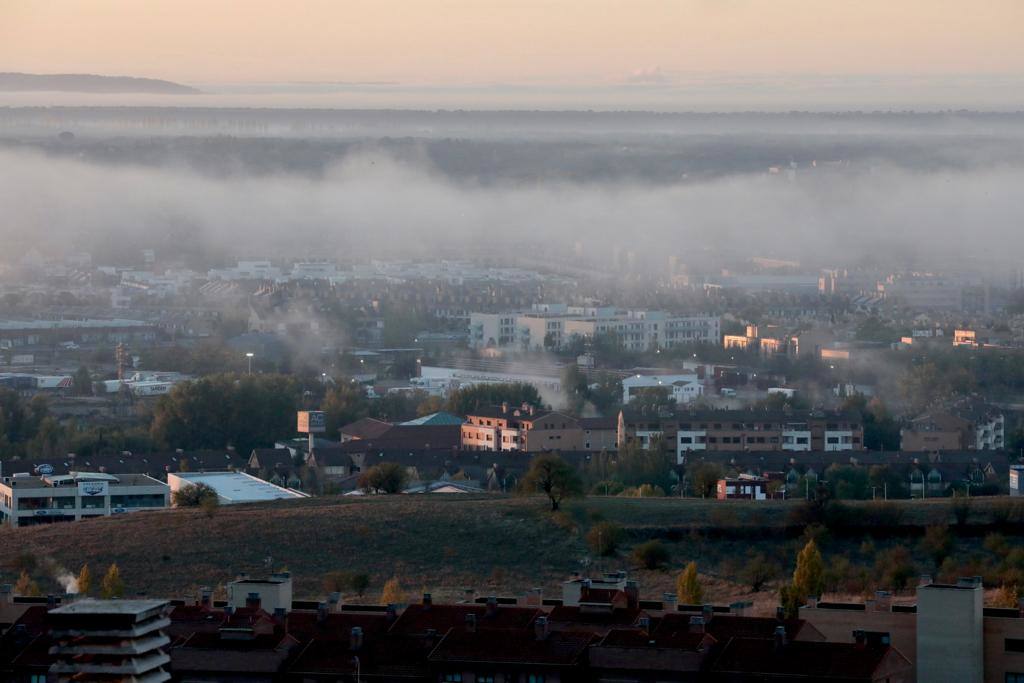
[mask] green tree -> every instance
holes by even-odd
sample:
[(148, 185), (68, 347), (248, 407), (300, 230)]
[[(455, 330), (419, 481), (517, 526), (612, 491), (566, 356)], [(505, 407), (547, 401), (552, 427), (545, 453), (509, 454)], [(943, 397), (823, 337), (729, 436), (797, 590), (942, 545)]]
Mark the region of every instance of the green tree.
[(449, 395), (446, 409), (457, 415), (465, 415), (478, 408), (487, 407), (506, 403), (511, 407), (519, 406), (525, 404), (539, 408), (544, 406), (537, 388), (531, 384), (523, 383), (510, 383), (508, 384), (479, 384), (456, 390)]
[(73, 389), (75, 394), (81, 396), (88, 396), (93, 394), (93, 384), (91, 375), (87, 366), (80, 366), (73, 376)]
[(359, 485), (364, 491), (376, 494), (398, 494), (406, 488), (408, 481), (408, 473), (405, 467), (396, 463), (384, 462), (373, 466), (360, 476)]
[(239, 452), (247, 453), (256, 447), (272, 445), (276, 440), (295, 433), (295, 412), (300, 407), (301, 389), (295, 378), (279, 375), (264, 375), (242, 376), (220, 374), (177, 384), (167, 395), (160, 397), (153, 411), (151, 434), (154, 441), (165, 446), (188, 449), (217, 448), (234, 445)]
[(717, 463), (695, 461), (687, 467), (687, 475), (694, 495), (703, 498), (710, 498), (715, 496), (718, 481), (724, 477), (725, 473), (721, 465)]
[(125, 588), (123, 580), (122, 581), (117, 563), (112, 563), (109, 567), (101, 582), (100, 590), (102, 599), (113, 599), (123, 597)]
[(575, 469), (558, 455), (554, 453), (536, 455), (532, 460), (528, 471), (522, 481), (523, 490), (531, 492), (536, 491), (541, 491), (549, 498), (552, 511), (557, 511), (562, 501), (566, 498), (582, 495), (583, 491), (582, 483)]
[(172, 503), (178, 507), (200, 507), (209, 499), (217, 500), (218, 496), (215, 490), (207, 484), (199, 482), (194, 484), (184, 486), (172, 494)]
[(676, 582), (676, 591), (680, 600), (689, 605), (698, 605), (703, 604), (704, 592), (703, 586), (700, 581), (696, 563), (691, 561), (677, 577)]

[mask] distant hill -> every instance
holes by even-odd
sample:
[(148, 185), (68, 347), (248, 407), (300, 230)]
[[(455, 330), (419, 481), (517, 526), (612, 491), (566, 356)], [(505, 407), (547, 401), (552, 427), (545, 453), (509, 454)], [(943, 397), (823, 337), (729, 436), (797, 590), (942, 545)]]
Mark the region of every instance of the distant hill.
[(143, 93), (166, 94), (192, 94), (201, 92), (194, 88), (165, 80), (117, 76), (106, 76), (87, 74), (46, 74), (0, 73), (0, 91), (52, 91), (98, 93)]

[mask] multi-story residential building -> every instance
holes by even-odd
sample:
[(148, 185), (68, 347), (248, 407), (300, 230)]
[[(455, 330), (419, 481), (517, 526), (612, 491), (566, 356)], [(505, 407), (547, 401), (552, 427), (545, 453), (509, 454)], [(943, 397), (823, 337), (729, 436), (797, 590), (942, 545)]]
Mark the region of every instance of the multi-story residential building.
[(678, 406), (695, 400), (704, 394), (704, 384), (696, 374), (660, 375), (645, 375), (637, 374), (628, 376), (622, 380), (623, 394), (623, 403), (627, 404), (647, 389), (665, 389)]
[(724, 348), (732, 349), (756, 351), (765, 356), (780, 354), (795, 356), (799, 355), (799, 338), (795, 336), (789, 337), (777, 333), (767, 336), (767, 330), (762, 330), (756, 325), (746, 325), (745, 335), (724, 335), (722, 339)]
[(0, 522), (15, 527), (66, 521), (71, 521), (132, 511), (164, 509), (168, 506), (169, 486), (144, 474), (127, 474), (117, 475), (95, 472), (72, 472), (65, 475), (31, 476), (27, 474), (17, 474), (0, 478)]
[(684, 463), (687, 453), (693, 451), (841, 451), (863, 450), (863, 423), (860, 415), (834, 412), (798, 412), (743, 410), (712, 410), (684, 411), (653, 415), (622, 411), (619, 418), (619, 446), (637, 441), (643, 449), (649, 447), (652, 439), (658, 436), (676, 452), (678, 463)]
[(997, 450), (1005, 447), (1005, 418), (1001, 411), (986, 405), (967, 402), (944, 410), (935, 411), (919, 416), (901, 429), (901, 449), (908, 451), (985, 450)]
[(585, 439), (584, 429), (577, 418), (558, 412), (537, 411), (532, 406), (510, 407), (508, 403), (475, 410), (467, 416), (466, 423), (462, 425), (462, 449), (467, 450), (515, 451), (533, 452), (547, 450), (582, 450)]
[(881, 592), (865, 603), (830, 603), (813, 601), (800, 609), (800, 618), (817, 628), (830, 640), (847, 635), (852, 629), (886, 633), (892, 645), (907, 657), (915, 668), (910, 680), (927, 681), (961, 681), (973, 683), (1004, 683), (1024, 679), (1024, 614), (1020, 607), (998, 608), (984, 606), (984, 590), (979, 577), (962, 578), (955, 583), (939, 584), (925, 576), (916, 590), (916, 604), (896, 604), (889, 593)]
[(576, 339), (590, 339), (602, 335), (614, 335), (625, 350), (635, 351), (670, 348), (685, 343), (717, 343), (720, 339), (720, 320), (715, 315), (699, 314), (681, 316), (659, 311), (628, 311), (605, 307), (577, 307), (558, 304), (540, 304), (525, 312), (491, 313), (470, 313), (469, 341), (472, 348), (511, 348), (527, 350), (564, 347)]

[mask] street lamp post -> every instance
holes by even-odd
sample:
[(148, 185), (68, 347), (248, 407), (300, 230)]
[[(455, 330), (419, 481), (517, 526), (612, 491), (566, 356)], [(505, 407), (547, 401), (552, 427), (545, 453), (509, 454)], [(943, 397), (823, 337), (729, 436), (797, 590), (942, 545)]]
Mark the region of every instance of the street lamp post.
[(252, 365), (254, 354), (253, 352), (246, 352), (245, 356), (247, 357), (248, 367), (248, 375), (252, 375)]

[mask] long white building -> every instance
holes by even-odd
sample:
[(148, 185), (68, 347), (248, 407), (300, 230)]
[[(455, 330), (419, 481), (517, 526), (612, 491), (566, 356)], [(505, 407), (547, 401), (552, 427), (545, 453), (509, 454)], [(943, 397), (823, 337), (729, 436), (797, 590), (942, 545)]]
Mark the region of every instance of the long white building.
[(18, 473), (0, 478), (0, 522), (16, 527), (82, 519), (140, 510), (156, 510), (168, 507), (170, 489), (167, 484), (142, 474), (115, 475), (95, 472), (72, 472), (66, 475), (32, 476), (26, 473)]
[(674, 315), (662, 311), (624, 310), (607, 307), (577, 307), (560, 304), (536, 304), (528, 312), (470, 313), (469, 342), (474, 349), (501, 348), (528, 350), (537, 350), (547, 348), (564, 348), (575, 339), (591, 339), (603, 335), (614, 335), (626, 351), (642, 351), (653, 349), (665, 349), (688, 343), (705, 343), (718, 344), (721, 339), (720, 318), (708, 314)]

